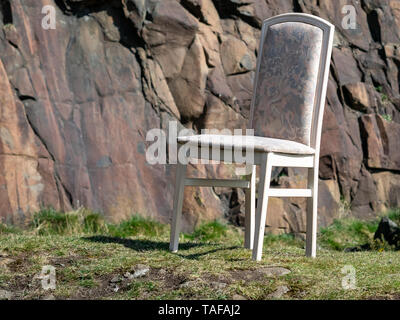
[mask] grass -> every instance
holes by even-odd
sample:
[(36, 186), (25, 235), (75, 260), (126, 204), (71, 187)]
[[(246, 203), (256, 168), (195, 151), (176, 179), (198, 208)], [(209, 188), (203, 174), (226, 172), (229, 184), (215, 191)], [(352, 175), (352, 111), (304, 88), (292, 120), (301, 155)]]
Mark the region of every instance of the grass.
[[(23, 230), (0, 225), (0, 288), (12, 292), (14, 299), (41, 299), (50, 294), (59, 299), (230, 299), (238, 295), (248, 299), (265, 299), (280, 286), (284, 285), (291, 289), (281, 298), (288, 299), (337, 299), (400, 298), (399, 253), (388, 248), (359, 252), (343, 252), (344, 248), (363, 244), (371, 240), (379, 220), (367, 222), (349, 218), (337, 220), (329, 227), (321, 229), (318, 241), (319, 248), (317, 258), (309, 259), (304, 256), (304, 242), (291, 235), (265, 235), (263, 260), (257, 263), (251, 260), (251, 251), (243, 247), (243, 231), (221, 221), (214, 221), (199, 226), (193, 233), (181, 235), (179, 252), (173, 253), (168, 252), (169, 226), (137, 216), (118, 224), (106, 223), (100, 215), (83, 209), (63, 214), (47, 208), (36, 214), (29, 229)], [(42, 288), (37, 276), (46, 264), (56, 267), (56, 289), (47, 291)], [(343, 290), (342, 281), (346, 275), (342, 270), (346, 266), (352, 266), (356, 273), (356, 290)], [(279, 277), (269, 277), (262, 271), (271, 266), (279, 266), (291, 270), (289, 274)], [(133, 273), (139, 264), (148, 266), (150, 270), (144, 277), (131, 279), (124, 276), (128, 272)], [(389, 213), (391, 219), (400, 222), (400, 209)]]
[[(374, 249), (381, 250), (384, 248), (389, 248), (387, 244), (380, 242), (374, 241), (373, 236), (378, 226), (380, 218), (368, 221), (364, 221), (350, 217), (341, 219), (337, 219), (329, 226), (325, 228), (321, 228), (319, 238), (321, 246), (329, 249), (338, 250), (343, 250), (346, 248), (369, 244)], [(387, 216), (399, 225), (400, 225), (400, 209), (388, 211)]]
[(83, 233), (98, 233), (107, 232), (107, 226), (102, 217), (98, 214), (84, 208), (80, 208), (74, 211), (68, 212), (64, 214), (53, 209), (49, 208), (34, 214), (32, 224), (35, 233), (39, 235), (52, 235), (56, 234), (61, 235), (69, 235)]
[(138, 215), (133, 215), (129, 220), (121, 222), (120, 224), (111, 224), (108, 226), (109, 234), (116, 237), (121, 237), (123, 238), (131, 236), (138, 236), (157, 237), (166, 232), (166, 227), (167, 226), (153, 220), (144, 218)]
[(375, 88), (378, 93), (380, 93), (381, 97), (381, 101), (384, 103), (388, 101), (389, 100), (388, 96), (384, 93), (383, 94), (383, 90), (382, 86), (378, 86)]
[(392, 122), (392, 116), (389, 114), (383, 114), (381, 115), (383, 119), (389, 122)]
[(8, 24), (3, 25), (3, 29), (5, 30), (9, 30), (14, 29), (15, 31), (15, 27), (14, 24), (10, 23), (6, 23)]

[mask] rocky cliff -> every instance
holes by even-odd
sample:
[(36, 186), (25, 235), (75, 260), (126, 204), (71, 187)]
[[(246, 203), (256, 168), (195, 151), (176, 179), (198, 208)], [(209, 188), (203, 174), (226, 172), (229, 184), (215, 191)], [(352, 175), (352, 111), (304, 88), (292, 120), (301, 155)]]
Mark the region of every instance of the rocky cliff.
[[(174, 179), (174, 165), (148, 165), (145, 156), (147, 131), (153, 128), (167, 128), (169, 121), (178, 120), (181, 126), (198, 130), (205, 128), (243, 128), (247, 124), (261, 23), (266, 18), (285, 12), (305, 12), (325, 18), (336, 25), (336, 31), (321, 145), (319, 223), (325, 225), (338, 215), (350, 211), (355, 215), (367, 218), (388, 208), (400, 206), (400, 0), (322, 0), (11, 0), (0, 0), (0, 216), (3, 221), (19, 223), (44, 206), (67, 210), (82, 205), (101, 212), (113, 219), (122, 219), (135, 212), (167, 222), (171, 211)], [(224, 216), (239, 224), (243, 222), (243, 195), (241, 190), (196, 188), (186, 188), (184, 209), (185, 225), (187, 229), (200, 220)], [(289, 231), (304, 232), (305, 220), (304, 209), (305, 201), (297, 199), (272, 199), (267, 224), (275, 232)], [(297, 186), (304, 184), (304, 172), (279, 168), (274, 171), (274, 185)], [(196, 176), (228, 176), (234, 174), (231, 166), (189, 166), (189, 174)], [(50, 4), (56, 8), (56, 29), (42, 29), (42, 7)], [(344, 29), (342, 7), (351, 3), (356, 9), (357, 29)]]

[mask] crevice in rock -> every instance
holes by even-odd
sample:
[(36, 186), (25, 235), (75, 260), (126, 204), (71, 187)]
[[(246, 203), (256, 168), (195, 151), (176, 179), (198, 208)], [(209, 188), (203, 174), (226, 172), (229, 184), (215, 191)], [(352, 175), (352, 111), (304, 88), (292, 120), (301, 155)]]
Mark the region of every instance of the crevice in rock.
[(400, 168), (399, 170), (393, 169), (378, 168), (368, 167), (368, 169), (369, 173), (373, 174), (377, 173), (388, 172), (396, 174), (400, 174)]
[(140, 47), (143, 48), (145, 47), (145, 43), (139, 35), (138, 31), (136, 27), (130, 19), (125, 16), (123, 12), (122, 7), (118, 8), (108, 9), (107, 12), (109, 15), (113, 17), (114, 24), (118, 29), (121, 38), (120, 43), (127, 48), (132, 51), (132, 48), (136, 48)]
[(104, 10), (106, 4), (106, 7), (115, 6), (120, 6), (120, 0), (87, 0), (76, 2), (78, 1), (64, 0), (55, 0), (56, 5), (62, 10), (64, 14), (69, 15), (74, 15), (80, 17), (87, 15), (92, 12), (95, 12)]
[(242, 70), (244, 71), (240, 71), (232, 73), (226, 75), (227, 77), (231, 76), (240, 75), (248, 73), (252, 71), (255, 71), (253, 70)]
[(200, 130), (205, 128), (205, 118), (207, 113), (208, 107), (206, 102), (203, 109), (203, 112), (198, 118), (193, 121), (193, 125), (196, 131), (200, 132)]
[(239, 7), (247, 5), (252, 4), (251, 2), (241, 3), (235, 3), (231, 2), (227, 3), (227, 1), (221, 0), (212, 0), (220, 18), (221, 19), (226, 19), (239, 18), (246, 23), (253, 27), (253, 28), (260, 29), (260, 22), (255, 19), (255, 17), (246, 15), (241, 13), (237, 10)]
[(361, 141), (361, 145), (363, 153), (363, 162), (365, 166), (367, 166), (368, 154), (368, 146), (367, 142), (368, 134), (366, 128), (365, 128), (362, 120), (360, 116), (358, 119), (359, 121), (360, 133)]
[(32, 96), (28, 95), (25, 95), (21, 94), (19, 89), (17, 88), (15, 88), (15, 90), (19, 99), (23, 102), (24, 101), (30, 100), (32, 101), (36, 101), (36, 98)]
[(195, 17), (199, 19), (201, 22), (205, 23), (204, 20), (204, 18), (202, 14), (200, 5), (196, 5), (192, 2), (188, 0), (180, 0), (180, 4), (190, 13)]
[(302, 13), (303, 11), (300, 5), (299, 0), (293, 0), (293, 11), (296, 12)]
[(64, 1), (65, 0), (54, 0), (56, 4), (61, 10), (64, 14), (71, 14), (70, 10), (66, 5)]
[(28, 95), (18, 95), (18, 98), (22, 101), (30, 100), (35, 101), (36, 101), (36, 98)]
[[(74, 207), (73, 201), (73, 197), (72, 195), (66, 187), (62, 182), (61, 178), (60, 177), (56, 171), (55, 176), (57, 181), (56, 182), (57, 187), (59, 195), (60, 195), (60, 199), (62, 199), (62, 190), (64, 191), (67, 198), (71, 207)], [(61, 185), (62, 189), (61, 191), (59, 188), (58, 183)], [(62, 201), (59, 202), (62, 203)]]
[(367, 20), (371, 35), (374, 41), (377, 42), (381, 43), (381, 29), (378, 17), (378, 14), (376, 10), (372, 10), (371, 12), (367, 13)]
[[(50, 156), (50, 157), (54, 164), (56, 164), (56, 161), (54, 156), (50, 151), (45, 141), (41, 136), (29, 118), (28, 114), (27, 114), (25, 108), (24, 111), (26, 120), (34, 134), (44, 147), (47, 151)], [(54, 171), (54, 177), (56, 180), (56, 184), (59, 197), (60, 201), (60, 205), (62, 202), (62, 190), (59, 189), (58, 182), (62, 186), (63, 190), (67, 196), (69, 203), (70, 201), (71, 207), (73, 204), (73, 200), (72, 195), (64, 185), (63, 186), (62, 180), (59, 175), (56, 169)]]
[(239, 13), (238, 16), (240, 19), (249, 25), (256, 29), (260, 29), (261, 27), (261, 23), (256, 20), (253, 16), (249, 16)]
[(0, 10), (1, 12), (3, 25), (12, 24), (13, 22), (12, 12), (11, 5), (9, 0), (1, 0), (0, 3)]

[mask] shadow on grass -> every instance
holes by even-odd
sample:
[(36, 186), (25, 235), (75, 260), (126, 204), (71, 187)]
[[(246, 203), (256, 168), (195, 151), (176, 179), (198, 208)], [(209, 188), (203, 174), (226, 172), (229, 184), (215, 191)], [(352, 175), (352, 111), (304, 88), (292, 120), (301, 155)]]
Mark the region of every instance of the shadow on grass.
[(220, 251), (231, 250), (241, 248), (238, 246), (233, 246), (229, 247), (225, 247), (217, 248), (203, 252), (186, 255), (178, 254), (180, 257), (192, 260), (196, 260), (200, 257), (204, 255), (206, 255)]
[[(154, 241), (148, 240), (130, 239), (108, 236), (103, 236), (99, 235), (97, 236), (84, 237), (81, 239), (88, 241), (102, 243), (115, 243), (123, 245), (127, 248), (137, 251), (149, 251), (160, 250), (169, 251), (169, 243), (167, 242)], [(196, 260), (200, 257), (208, 254), (223, 250), (230, 250), (239, 248), (239, 246), (232, 246), (225, 248), (217, 248), (204, 252), (185, 255), (178, 253), (176, 254), (183, 258), (194, 260)], [(185, 242), (180, 244), (179, 245), (179, 250), (188, 250), (192, 248), (204, 246), (210, 244), (200, 243), (193, 243)]]

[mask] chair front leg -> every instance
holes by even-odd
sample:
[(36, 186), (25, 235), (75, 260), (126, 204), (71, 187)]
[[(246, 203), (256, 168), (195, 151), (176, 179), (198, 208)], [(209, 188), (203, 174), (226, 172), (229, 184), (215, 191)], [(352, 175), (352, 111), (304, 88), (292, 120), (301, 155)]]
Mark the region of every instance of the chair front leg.
[(175, 253), (178, 249), (180, 228), (181, 224), (181, 218), (183, 201), (185, 181), (186, 169), (186, 165), (182, 164), (178, 162), (177, 166), (175, 190), (173, 204), (173, 214), (171, 223), (170, 244), (170, 250)]
[(316, 255), (317, 226), (317, 219), (318, 197), (318, 164), (313, 168), (308, 169), (308, 188), (312, 188), (312, 197), (307, 199), (307, 206), (306, 229), (306, 256), (314, 258)]
[(253, 260), (260, 261), (262, 256), (265, 226), (267, 212), (268, 200), (268, 190), (270, 185), (272, 166), (270, 159), (271, 153), (265, 153), (262, 157), (259, 186), (258, 196), (258, 200), (256, 212), (255, 239), (254, 237), (255, 242), (252, 256)]
[(254, 241), (255, 215), (256, 183), (256, 168), (255, 164), (250, 166), (251, 173), (247, 177), (250, 183), (250, 188), (245, 189), (245, 239), (244, 244), (245, 248), (252, 250)]

